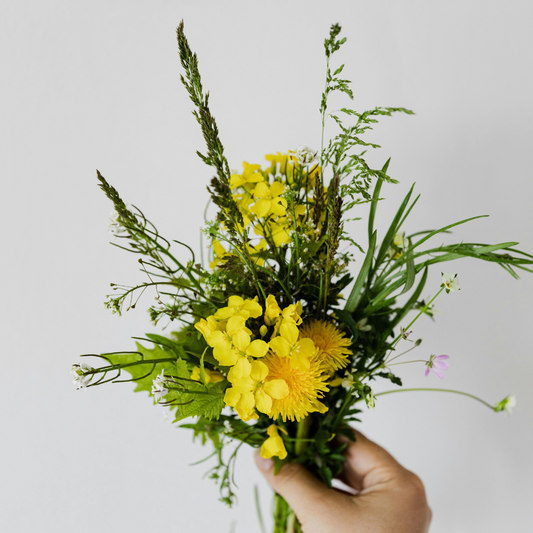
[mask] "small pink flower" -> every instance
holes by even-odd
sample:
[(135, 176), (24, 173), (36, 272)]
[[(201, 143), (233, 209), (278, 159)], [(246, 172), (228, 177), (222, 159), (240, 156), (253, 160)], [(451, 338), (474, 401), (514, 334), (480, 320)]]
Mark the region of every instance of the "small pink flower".
[(426, 362), (426, 367), (425, 375), (428, 376), (431, 369), (439, 379), (443, 379), (444, 377), (442, 370), (446, 370), (449, 368), (449, 364), (446, 360), (450, 357), (447, 355), (438, 355), (440, 356), (431, 355), (429, 361)]
[(401, 337), (405, 340), (408, 340), (409, 335), (412, 333), (412, 330), (408, 332), (407, 333), (406, 328), (402, 328), (404, 327), (400, 328), (400, 333)]

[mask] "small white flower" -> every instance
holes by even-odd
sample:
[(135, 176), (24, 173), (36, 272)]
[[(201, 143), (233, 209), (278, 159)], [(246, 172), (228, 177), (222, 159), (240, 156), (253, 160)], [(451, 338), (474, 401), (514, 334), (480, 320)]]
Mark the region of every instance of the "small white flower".
[(73, 384), (76, 385), (77, 389), (86, 389), (87, 385), (89, 385), (94, 375), (95, 374), (86, 374), (94, 369), (89, 365), (83, 362), (78, 364), (73, 364), (71, 370), (71, 375), (74, 377)]
[(405, 233), (403, 232), (399, 232), (394, 236), (393, 240), (393, 244), (399, 248), (404, 248), (405, 246)]
[(365, 401), (367, 406), (368, 407), (373, 410), (374, 410), (375, 404), (375, 400), (372, 389), (369, 393), (368, 391), (364, 396)]
[(405, 232), (399, 232), (394, 236), (392, 244), (388, 247), (387, 254), (390, 259), (398, 259), (402, 254), (405, 247)]
[(445, 273), (441, 273), (442, 277), (442, 283), (441, 287), (445, 288), (447, 294), (451, 291), (455, 291), (460, 290), (459, 283), (457, 278), (457, 274)]
[(152, 390), (151, 389), (152, 394), (155, 398), (156, 402), (159, 403), (169, 392), (165, 385), (168, 383), (164, 375), (164, 368), (160, 375), (156, 377), (153, 381)]
[(109, 232), (116, 237), (128, 232), (120, 223), (119, 220), (119, 215), (115, 208), (112, 209), (109, 222)]
[(509, 395), (500, 402), (494, 406), (494, 411), (497, 412), (505, 411), (508, 416), (512, 414), (512, 410), (516, 405), (517, 401), (515, 395)]
[(295, 156), (294, 156), (300, 165), (305, 166), (315, 165), (318, 161), (318, 152), (313, 150), (309, 147), (300, 145), (297, 150)]
[(344, 388), (349, 389), (353, 388), (357, 381), (354, 377), (350, 372), (346, 371), (345, 375), (342, 381), (341, 386)]
[(368, 324), (368, 319), (369, 318), (365, 317), (363, 319), (359, 320), (356, 324), (356, 328), (361, 331), (366, 332), (370, 331), (372, 328), (372, 326)]

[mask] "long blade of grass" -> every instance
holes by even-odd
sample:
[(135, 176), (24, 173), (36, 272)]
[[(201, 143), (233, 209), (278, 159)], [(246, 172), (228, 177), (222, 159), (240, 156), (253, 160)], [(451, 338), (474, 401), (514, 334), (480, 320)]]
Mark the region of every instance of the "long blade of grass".
[(395, 235), (399, 228), (399, 224), (406, 209), (413, 191), (414, 185), (413, 185), (404, 199), (393, 220), (387, 232), (379, 250), (374, 267), (374, 271), (377, 269), (385, 257), (387, 251), (393, 240)]
[(368, 315), (372, 313), (385, 298), (395, 291), (405, 283), (406, 274), (402, 272), (400, 279), (386, 286), (376, 297), (372, 299), (368, 306), (365, 309), (365, 314)]
[(420, 197), (420, 193), (415, 199), (401, 220), (398, 226), (398, 229), (403, 226), (404, 221), (407, 219), (410, 213), (418, 201)]
[(474, 250), (476, 254), (483, 254), (493, 252), (499, 250), (508, 248), (515, 245), (520, 244), (517, 242), (506, 242), (508, 243), (503, 243), (492, 245), (488, 245), (479, 247)]
[(413, 285), (415, 280), (416, 274), (415, 266), (414, 261), (412, 254), (409, 254), (406, 264), (406, 281), (405, 286), (401, 294), (403, 294), (409, 291)]
[(425, 286), (427, 280), (428, 272), (428, 268), (426, 267), (423, 274), (421, 279), (415, 290), (409, 299), (403, 307), (398, 313), (395, 319), (392, 321), (391, 326), (393, 328), (401, 322), (412, 308), (419, 298)]
[(258, 486), (254, 484), (254, 494), (256, 509), (258, 517), (259, 524), (261, 529), (261, 533), (266, 533), (266, 529), (264, 524), (260, 503)]
[(478, 215), (480, 216), (471, 217), (449, 225), (437, 230), (435, 230), (429, 233), (424, 237), (411, 246), (411, 251), (418, 247), (433, 236), (448, 230), (451, 228), (465, 223), (476, 219), (488, 217), (488, 215)]
[(355, 311), (360, 293), (367, 278), (373, 260), (377, 237), (377, 231), (374, 231), (371, 237), (365, 259), (345, 306), (345, 310), (351, 313)]
[[(371, 202), (369, 217), (368, 226), (368, 237), (370, 242), (374, 229), (374, 223), (377, 206), (381, 189), (383, 182), (383, 178), (379, 178), (375, 186)], [(390, 161), (390, 157), (383, 168), (383, 170), (385, 173)]]

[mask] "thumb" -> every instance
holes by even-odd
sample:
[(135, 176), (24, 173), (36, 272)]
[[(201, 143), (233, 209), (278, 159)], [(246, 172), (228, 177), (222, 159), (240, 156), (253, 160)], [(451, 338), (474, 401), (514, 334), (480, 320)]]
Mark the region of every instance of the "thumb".
[(346, 457), (346, 462), (344, 466), (343, 479), (350, 486), (359, 491), (384, 484), (391, 480), (399, 477), (403, 475), (407, 472), (388, 452), (359, 432), (354, 430), (356, 439), (353, 443), (343, 436), (338, 437), (339, 442), (344, 442), (348, 445), (344, 453)]
[(326, 513), (328, 508), (332, 509), (330, 505), (333, 491), (329, 489), (302, 466), (297, 463), (289, 463), (283, 466), (276, 476), (274, 473), (274, 464), (272, 460), (262, 458), (259, 449), (255, 454), (256, 464), (273, 490), (282, 496), (294, 511), (302, 524), (322, 513)]

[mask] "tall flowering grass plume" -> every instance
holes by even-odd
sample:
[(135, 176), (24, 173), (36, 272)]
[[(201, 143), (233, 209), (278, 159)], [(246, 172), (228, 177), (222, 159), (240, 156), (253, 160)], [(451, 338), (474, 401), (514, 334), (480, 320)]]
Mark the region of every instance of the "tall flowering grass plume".
[(304, 323), (300, 328), (300, 338), (309, 338), (313, 340), (315, 345), (318, 349), (316, 357), (319, 362), (325, 371), (331, 374), (337, 370), (346, 367), (349, 361), (349, 356), (353, 353), (349, 348), (351, 341), (333, 323), (323, 320), (315, 320)]

